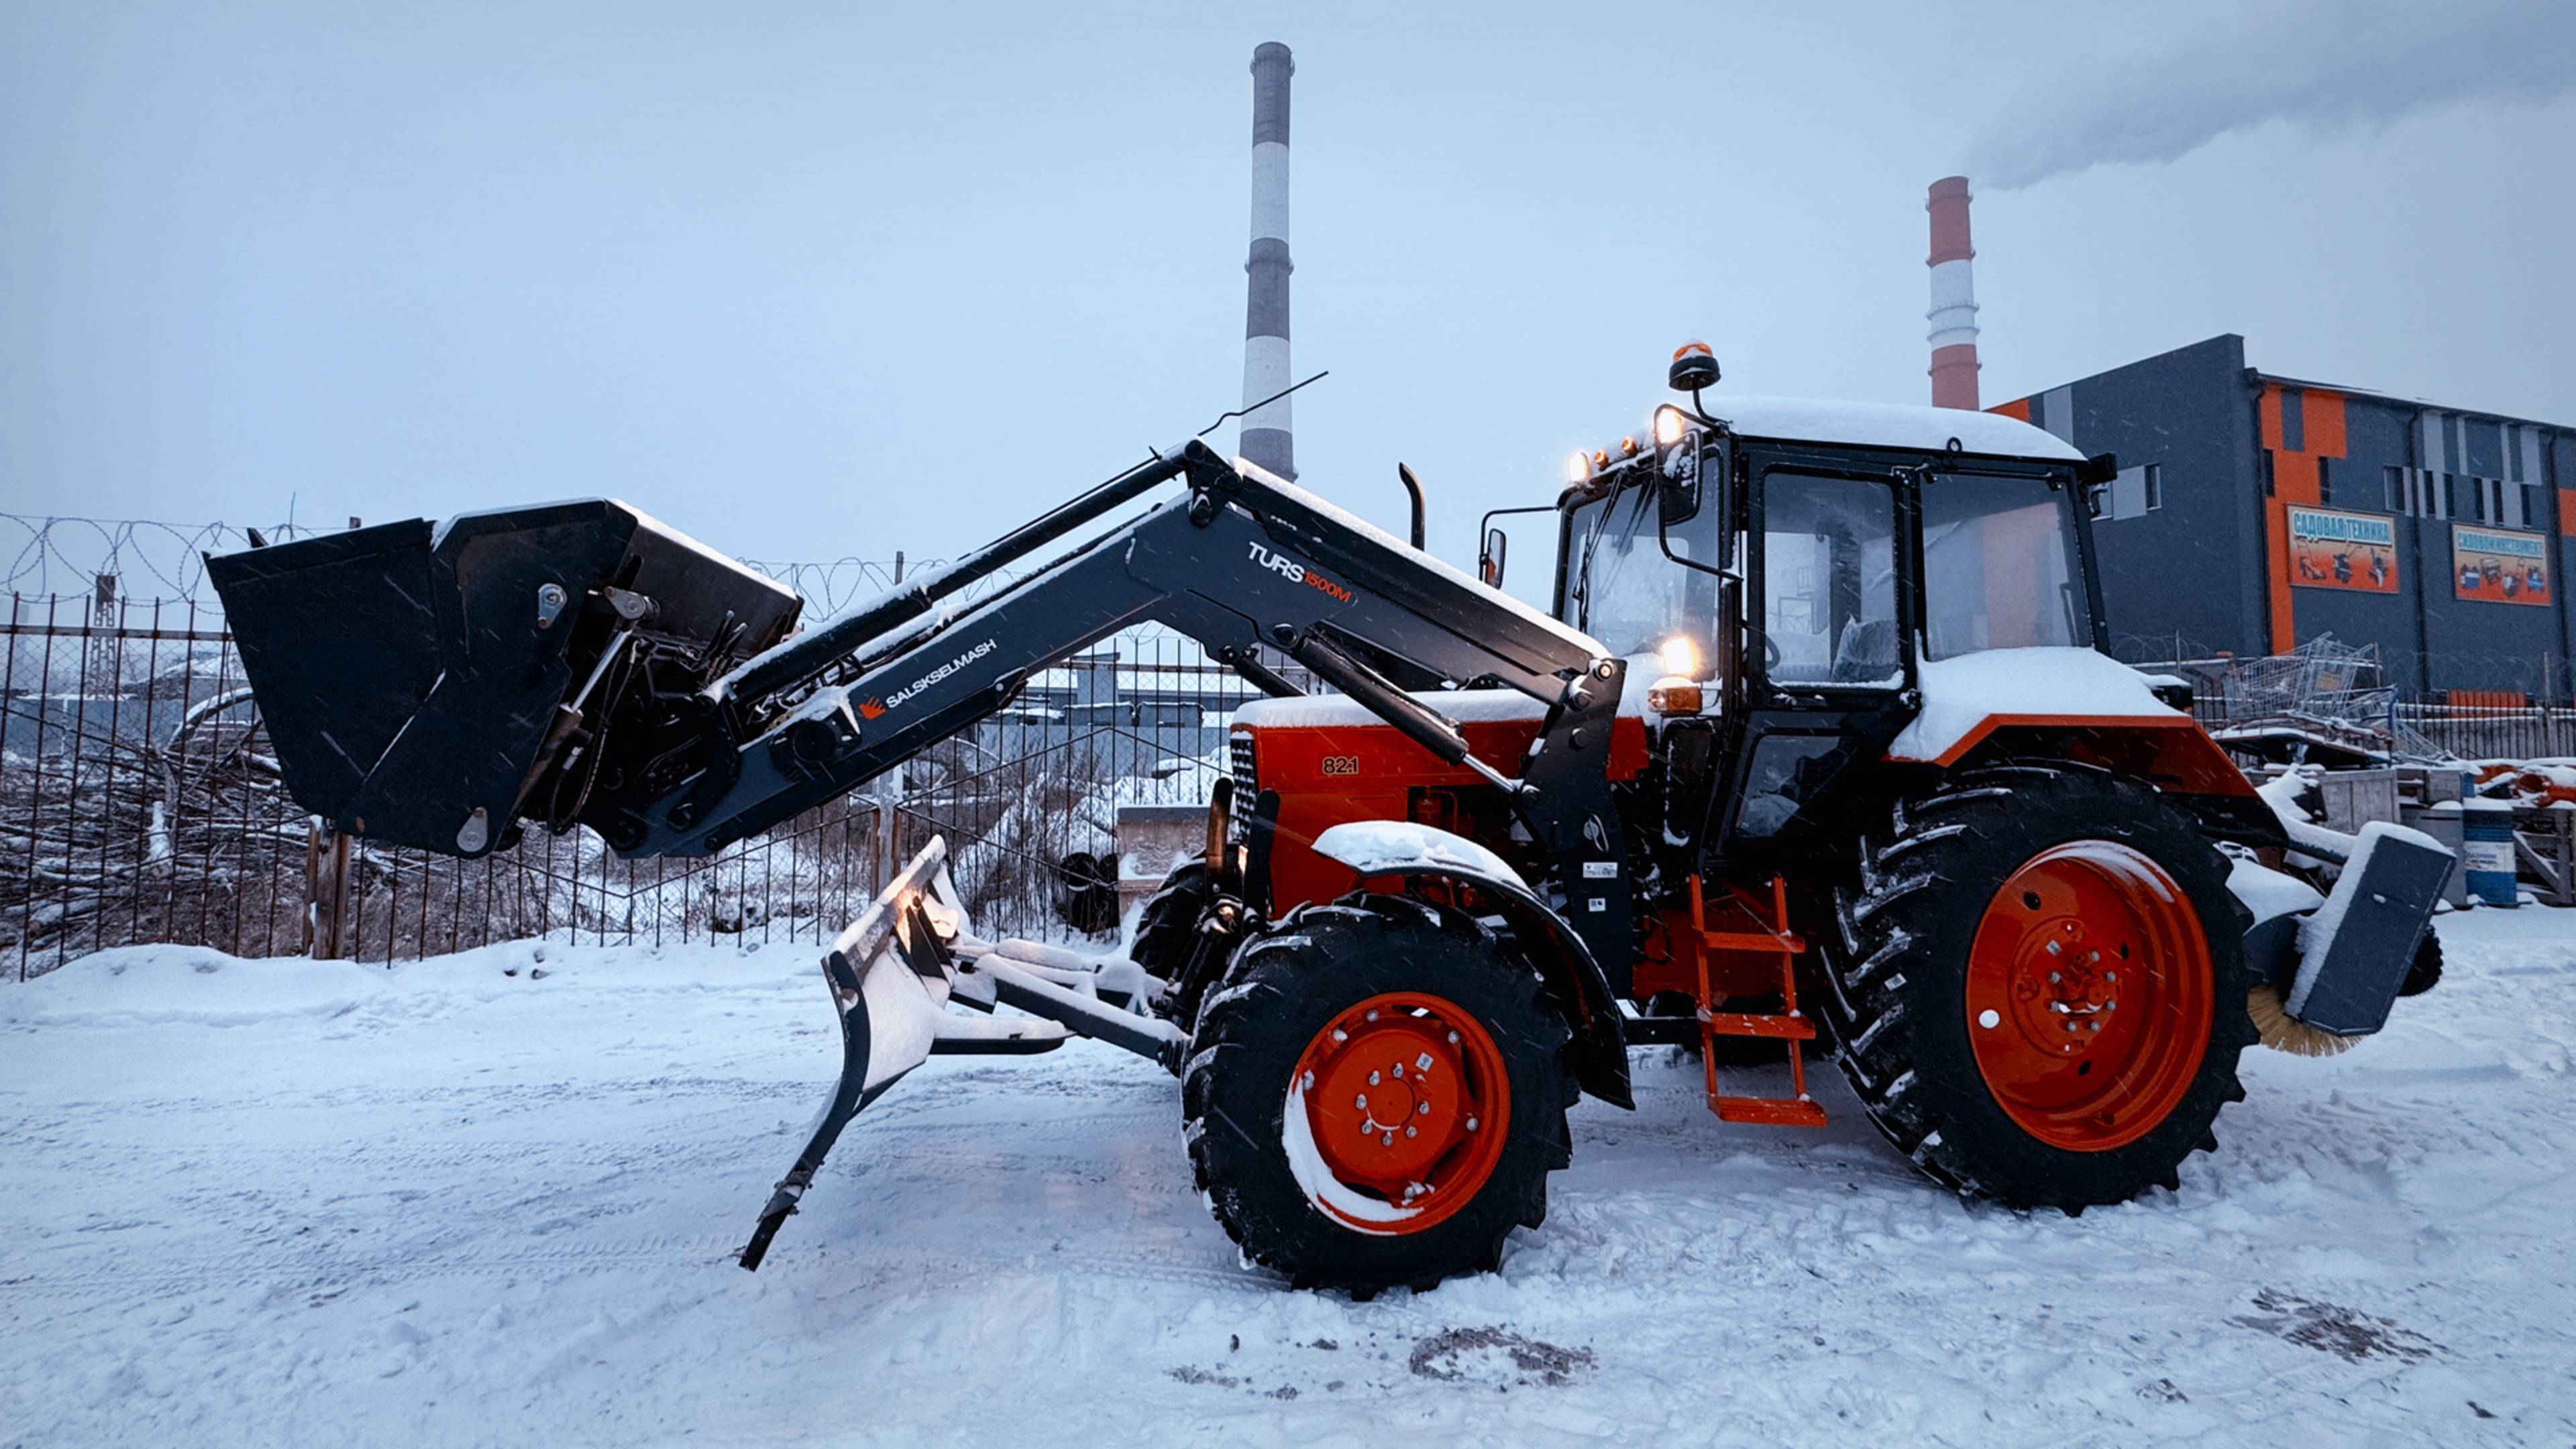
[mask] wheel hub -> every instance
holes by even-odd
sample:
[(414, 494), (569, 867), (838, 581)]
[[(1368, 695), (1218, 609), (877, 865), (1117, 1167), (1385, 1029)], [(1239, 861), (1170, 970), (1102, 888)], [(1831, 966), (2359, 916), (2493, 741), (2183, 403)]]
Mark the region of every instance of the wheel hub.
[(2072, 1056), (2091, 1050), (2118, 1017), (2120, 962), (2135, 957), (2135, 944), (2116, 931), (2090, 930), (2084, 917), (2072, 916), (2036, 922), (2025, 932), (2011, 972), (2012, 1020), (2025, 1042), (2038, 1051)]
[(1975, 1062), (1996, 1102), (2024, 1130), (2052, 1146), (2081, 1151), (2109, 1150), (2135, 1140), (2164, 1120), (2188, 1091), (2206, 1047), (2213, 1007), (2212, 960), (2196, 913), (2170, 875), (2144, 854), (2110, 841), (2079, 841), (2053, 848), (2024, 863), (1996, 892), (1974, 937), (1967, 975), (1967, 1026)]
[(1369, 998), (1344, 1012), (1313, 1038), (1298, 1064), (1298, 1079), (1316, 1152), (1335, 1181), (1391, 1203), (1423, 1208), (1405, 1221), (1408, 1232), (1430, 1225), (1475, 1194), (1499, 1157), (1509, 1097), (1501, 1054), (1480, 1024), (1453, 1004), (1425, 994), (1398, 993)]

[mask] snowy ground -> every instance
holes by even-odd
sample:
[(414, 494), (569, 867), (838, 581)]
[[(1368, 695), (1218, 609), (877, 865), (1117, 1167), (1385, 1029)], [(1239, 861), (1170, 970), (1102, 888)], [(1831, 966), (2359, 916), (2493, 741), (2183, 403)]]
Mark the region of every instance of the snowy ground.
[(2576, 915), (2533, 909), (2443, 918), (2453, 978), (2363, 1049), (2326, 1063), (2249, 1053), (2249, 1099), (2221, 1117), (2222, 1154), (2193, 1159), (2180, 1192), (2072, 1220), (1966, 1207), (1910, 1173), (1829, 1081), (1824, 1132), (1724, 1127), (1699, 1107), (1691, 1069), (1641, 1055), (1639, 1113), (1585, 1104), (1547, 1226), (1518, 1236), (1501, 1274), (1363, 1304), (1286, 1290), (1246, 1270), (1187, 1184), (1172, 1082), (1141, 1062), (1084, 1044), (1022, 1063), (936, 1060), (860, 1118), (760, 1275), (728, 1261), (833, 1074), (837, 1047), (810, 953), (596, 952), (514, 945), (394, 970), (161, 950), (108, 952), (0, 996), (0, 1444), (890, 1443), (1379, 1442), (1631, 1440), (1661, 1444), (2576, 1444)]

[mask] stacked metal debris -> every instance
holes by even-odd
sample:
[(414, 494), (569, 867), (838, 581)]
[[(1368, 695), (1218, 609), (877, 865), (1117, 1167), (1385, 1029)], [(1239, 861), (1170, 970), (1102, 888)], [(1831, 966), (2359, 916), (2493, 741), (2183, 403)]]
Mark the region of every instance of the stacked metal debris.
[(2222, 681), (2225, 723), (2213, 728), (2214, 737), (2237, 754), (2278, 763), (2314, 762), (2332, 767), (2358, 767), (2400, 759), (2441, 760), (2455, 757), (2402, 719), (2395, 689), (2384, 681), (2376, 645), (2348, 646), (2326, 633), (2286, 653), (2235, 663)]

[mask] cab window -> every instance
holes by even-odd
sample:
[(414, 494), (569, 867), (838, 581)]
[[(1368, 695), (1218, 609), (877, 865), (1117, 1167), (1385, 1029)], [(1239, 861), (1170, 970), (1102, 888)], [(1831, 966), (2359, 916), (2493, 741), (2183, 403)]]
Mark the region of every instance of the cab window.
[(1941, 474), (1921, 491), (1926, 658), (1937, 660), (1986, 649), (2090, 644), (2089, 611), (2078, 598), (2073, 491), (2035, 479)]
[(1664, 556), (1667, 544), (1675, 557), (1712, 565), (1717, 556), (1719, 509), (1705, 505), (1691, 518), (1659, 533), (1655, 491), (1634, 484), (1579, 506), (1571, 513), (1567, 535), (1566, 597), (1557, 612), (1623, 658), (1652, 653), (1674, 634), (1686, 634), (1705, 649), (1714, 636), (1717, 604), (1716, 578)]
[(1895, 500), (1889, 487), (1872, 481), (1775, 470), (1765, 476), (1762, 522), (1763, 611), (1767, 676), (1774, 684), (1888, 688), (1901, 685), (1904, 677), (1894, 568)]

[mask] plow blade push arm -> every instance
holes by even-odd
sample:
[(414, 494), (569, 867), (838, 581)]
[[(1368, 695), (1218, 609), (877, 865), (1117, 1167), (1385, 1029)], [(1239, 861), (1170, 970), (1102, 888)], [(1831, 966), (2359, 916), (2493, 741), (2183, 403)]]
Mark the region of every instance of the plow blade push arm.
[[(1050, 977), (1077, 974), (1009, 954), (1013, 946), (1044, 955), (1048, 949), (1015, 942), (997, 946), (974, 937), (948, 872), (945, 841), (935, 836), (836, 939), (821, 963), (841, 1027), (842, 1059), (838, 1080), (788, 1173), (776, 1185), (737, 1261), (756, 1271), (786, 1218), (794, 1214), (831, 1148), (856, 1115), (931, 1055), (1046, 1050), (1073, 1033), (1107, 1042), (1176, 1070), (1188, 1038), (1172, 1024), (1112, 1006)], [(951, 1000), (989, 1010), (996, 1001), (1026, 1011), (1038, 1021), (961, 1018), (946, 1009)]]

